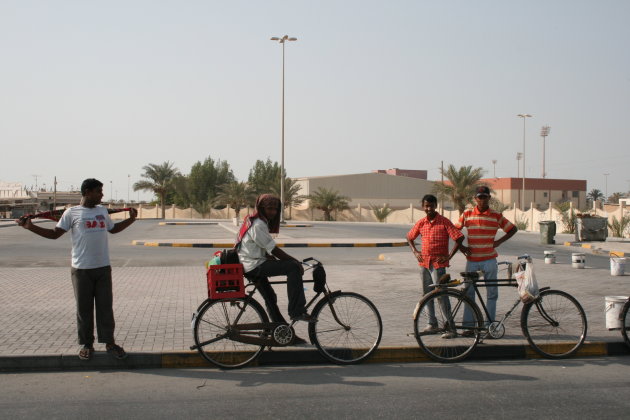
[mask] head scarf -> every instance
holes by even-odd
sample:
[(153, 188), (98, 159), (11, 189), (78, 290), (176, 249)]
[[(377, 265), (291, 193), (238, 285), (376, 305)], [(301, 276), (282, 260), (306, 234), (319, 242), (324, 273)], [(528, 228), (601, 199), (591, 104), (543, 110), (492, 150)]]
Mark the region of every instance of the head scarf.
[[(266, 222), (270, 233), (276, 234), (279, 232), (280, 222), (280, 210), (281, 204), (279, 198), (271, 194), (262, 194), (257, 198), (255, 206), (255, 211), (253, 214), (246, 216), (238, 233), (235, 245), (235, 249), (240, 244), (243, 238), (253, 223), (255, 219), (260, 219)], [(263, 208), (267, 207), (275, 207), (279, 210), (278, 211), (273, 219), (269, 219), (265, 216)]]

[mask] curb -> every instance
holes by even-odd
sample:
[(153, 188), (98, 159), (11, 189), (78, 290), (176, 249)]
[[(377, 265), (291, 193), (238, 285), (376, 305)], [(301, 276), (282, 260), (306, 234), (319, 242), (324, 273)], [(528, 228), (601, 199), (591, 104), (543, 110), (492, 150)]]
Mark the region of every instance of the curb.
[[(9, 356), (0, 356), (0, 372), (53, 371), (61, 371), (107, 369), (125, 370), (130, 369), (183, 368), (215, 368), (199, 355), (199, 352), (138, 353), (130, 353), (126, 360), (117, 360), (103, 352), (96, 352), (91, 361), (82, 361), (75, 355)], [(263, 352), (259, 358), (249, 366), (280, 365), (304, 365), (331, 364), (315, 348), (307, 349), (281, 349)], [(536, 359), (543, 358), (526, 345), (494, 345), (482, 344), (476, 348), (467, 360)], [(433, 362), (417, 347), (381, 347), (365, 363), (404, 363)], [(585, 357), (630, 355), (630, 349), (622, 342), (586, 342), (574, 357)]]
[[(355, 247), (400, 247), (407, 246), (407, 242), (392, 242), (352, 243), (288, 243), (276, 242), (276, 246), (285, 248), (336, 247), (350, 248)], [(187, 243), (183, 242), (179, 243), (171, 242), (154, 242), (133, 240), (132, 245), (140, 246), (159, 247), (176, 247), (199, 248), (232, 248), (235, 244), (232, 242), (218, 243)]]
[(564, 242), (564, 246), (575, 247), (591, 250), (591, 253), (599, 255), (607, 255), (611, 257), (624, 257), (626, 253), (622, 251), (608, 250), (598, 247), (592, 244), (585, 244), (578, 242)]

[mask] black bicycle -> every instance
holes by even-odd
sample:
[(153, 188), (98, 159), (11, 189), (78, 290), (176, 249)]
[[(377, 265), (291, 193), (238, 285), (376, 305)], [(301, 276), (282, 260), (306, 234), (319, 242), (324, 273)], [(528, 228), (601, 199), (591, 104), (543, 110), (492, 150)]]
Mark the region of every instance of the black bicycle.
[[(505, 323), (519, 304), (523, 303), (520, 320), (522, 332), (535, 352), (545, 357), (552, 358), (564, 358), (575, 354), (582, 345), (586, 337), (587, 329), (587, 320), (583, 309), (578, 301), (568, 293), (546, 287), (541, 288), (537, 297), (525, 303), (519, 297), (508, 312), (499, 321), (491, 319), (484, 301), (478, 288), (493, 285), (501, 287), (517, 287), (517, 282), (512, 277), (512, 262), (499, 262), (499, 266), (506, 265), (507, 279), (480, 279), (479, 272), (461, 272), (463, 280), (452, 280), (446, 275), (437, 286), (420, 301), (414, 316), (414, 334), (419, 345), (428, 356), (437, 361), (444, 362), (460, 361), (470, 355), (480, 341), (486, 338), (500, 339), (505, 335)], [(470, 287), (473, 287), (488, 321), (484, 323), (484, 317), (478, 305), (465, 294)], [(523, 270), (530, 257), (526, 255), (518, 258), (518, 271)]]
[[(195, 344), (190, 350), (197, 349), (206, 360), (221, 368), (235, 368), (242, 367), (256, 360), (266, 347), (283, 347), (291, 345), (295, 336), (293, 327), (294, 321), (288, 324), (275, 322), (270, 322), (267, 314), (260, 303), (253, 296), (257, 289), (256, 284), (250, 282), (243, 287), (250, 290), (241, 297), (234, 297), (205, 300), (193, 315), (192, 322)], [(382, 337), (382, 323), (380, 315), (374, 304), (368, 298), (356, 293), (329, 290), (322, 264), (314, 258), (307, 258), (302, 262), (308, 270), (313, 270), (314, 280), (304, 280), (305, 283), (315, 283), (314, 289), (317, 293), (306, 305), (307, 310), (317, 301), (310, 315), (317, 321), (309, 322), (308, 331), (310, 341), (327, 360), (340, 364), (351, 364), (361, 362), (370, 356), (377, 348)], [(225, 293), (234, 293), (235, 289), (232, 284), (226, 284)], [(274, 281), (270, 284), (286, 284), (286, 281)], [(212, 266), (218, 271), (225, 266)]]

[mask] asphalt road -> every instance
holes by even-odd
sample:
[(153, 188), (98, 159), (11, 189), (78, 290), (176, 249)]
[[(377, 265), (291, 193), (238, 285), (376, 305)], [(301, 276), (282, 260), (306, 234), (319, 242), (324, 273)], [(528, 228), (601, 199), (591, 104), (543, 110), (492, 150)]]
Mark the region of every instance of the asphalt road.
[(92, 418), (97, 419), (126, 418), (130, 419), (191, 418), (285, 419), (306, 418), (396, 418), (491, 419), (495, 418), (558, 419), (626, 418), (630, 409), (630, 381), (627, 374), (630, 363), (629, 357), (610, 357), (605, 359), (529, 360), (452, 364), (395, 364), (343, 366), (262, 367), (231, 371), (221, 371), (213, 369), (163, 369), (159, 370), (0, 374), (0, 412), (3, 418)]
[[(189, 239), (232, 239), (236, 228), (231, 225), (188, 226), (182, 225), (160, 226), (158, 220), (139, 220), (123, 232), (109, 236), (111, 261), (114, 267), (185, 266), (202, 265), (215, 250), (203, 248), (148, 247), (131, 245), (132, 240)], [(16, 226), (0, 228), (0, 267), (69, 267), (70, 253), (70, 238), (67, 234), (56, 240), (47, 240)], [(295, 238), (379, 238), (383, 239), (404, 238), (411, 225), (404, 225), (349, 223), (315, 223), (313, 227), (303, 228), (286, 228), (280, 231), (282, 236)], [(316, 257), (326, 264), (344, 265), (349, 264), (376, 264), (378, 255), (392, 253), (409, 252), (405, 246), (394, 248), (292, 248), (286, 250), (297, 258)], [(577, 250), (561, 245), (565, 241), (571, 240), (572, 235), (556, 235), (556, 246), (540, 245), (538, 233), (519, 232), (514, 238), (503, 244), (499, 250), (500, 254), (507, 256), (515, 256), (527, 253), (542, 260), (545, 249), (555, 249), (558, 261), (571, 262), (571, 254)], [(587, 266), (608, 269), (610, 263), (607, 256), (589, 255), (587, 257)], [(40, 226), (54, 228), (54, 222), (44, 222)]]

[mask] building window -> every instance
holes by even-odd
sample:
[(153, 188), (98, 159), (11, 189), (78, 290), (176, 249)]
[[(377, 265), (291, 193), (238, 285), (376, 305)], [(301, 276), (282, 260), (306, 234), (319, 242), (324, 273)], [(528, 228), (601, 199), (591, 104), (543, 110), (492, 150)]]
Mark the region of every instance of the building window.
[(567, 191), (563, 191), (562, 194), (562, 199), (566, 199), (567, 197)]
[(573, 191), (572, 193), (572, 197), (576, 198), (579, 197), (579, 191)]
[(543, 195), (543, 197), (546, 197), (544, 198), (548, 197), (548, 193), (546, 192), (544, 192)]

